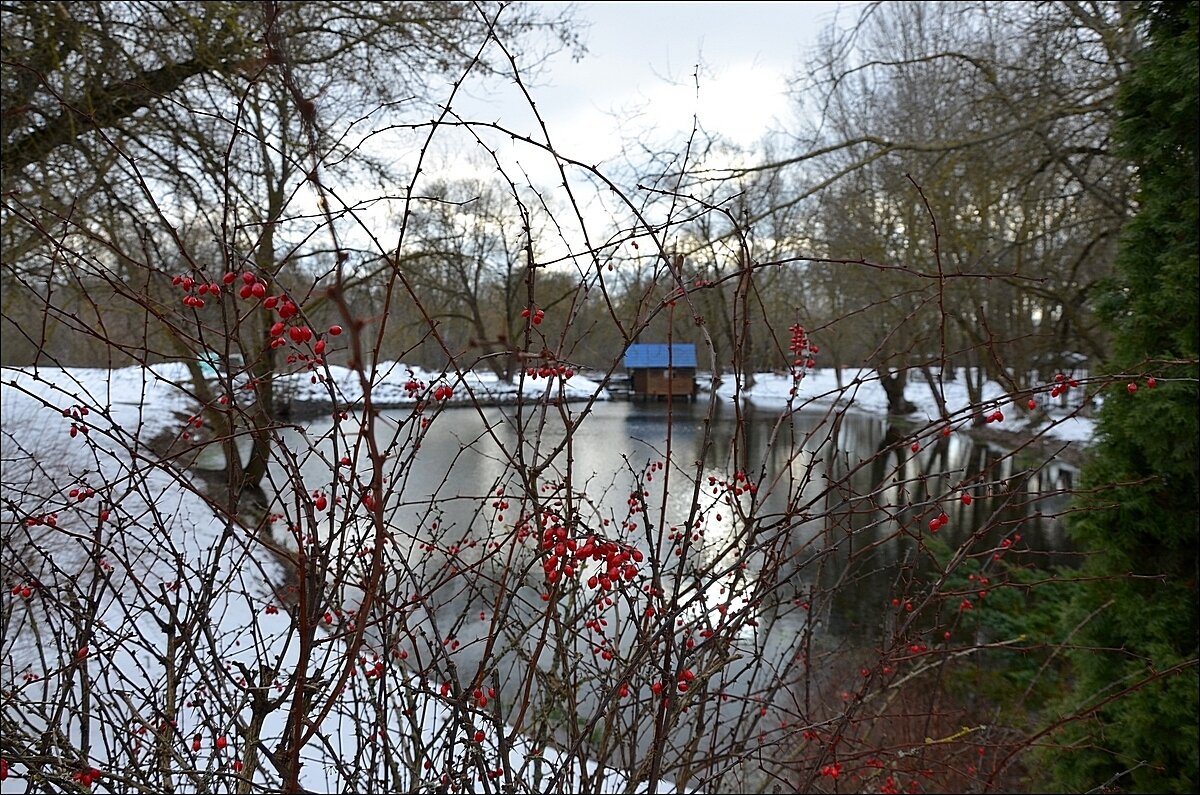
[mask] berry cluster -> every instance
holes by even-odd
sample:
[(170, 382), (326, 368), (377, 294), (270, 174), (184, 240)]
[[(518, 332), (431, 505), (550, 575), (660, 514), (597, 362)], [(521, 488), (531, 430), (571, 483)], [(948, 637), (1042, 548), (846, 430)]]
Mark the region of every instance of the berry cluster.
[(23, 599), (29, 599), (34, 591), (38, 586), (36, 582), (20, 583), (13, 585), (10, 592), (13, 596), (17, 596)]
[(531, 367), (526, 369), (526, 376), (534, 380), (540, 377), (545, 378), (560, 377), (564, 379), (569, 379), (575, 375), (574, 370), (563, 365), (554, 366), (546, 365), (537, 368)]
[[(454, 388), (447, 384), (440, 384), (433, 389), (432, 398), (437, 401), (442, 402), (446, 401), (452, 398), (454, 394)], [(404, 389), (409, 397), (416, 397), (418, 392), (424, 389), (426, 385), (425, 383), (412, 377), (410, 371), (410, 378), (404, 385)]]
[(788, 350), (793, 359), (791, 365), (793, 385), (791, 393), (794, 397), (798, 385), (807, 371), (815, 368), (816, 364), (814, 356), (819, 352), (819, 348), (811, 343), (803, 326), (794, 323), (789, 329), (791, 336)]
[(81, 419), (89, 414), (89, 409), (85, 406), (79, 405), (75, 405), (62, 410), (62, 417), (76, 420), (70, 424), (69, 434), (71, 438), (75, 438), (80, 433), (87, 435), (89, 431), (89, 426)]
[(542, 524), (546, 526), (542, 533), (541, 549), (548, 553), (543, 565), (547, 581), (553, 585), (562, 577), (571, 578), (588, 562), (601, 563), (601, 571), (587, 580), (588, 588), (610, 590), (623, 581), (631, 581), (636, 575), (638, 570), (635, 564), (644, 561), (644, 556), (640, 551), (630, 546), (592, 536), (581, 545), (570, 536), (555, 514), (542, 517)]
[(545, 313), (542, 309), (534, 307), (532, 308), (526, 308), (522, 310), (520, 317), (531, 320), (533, 325), (540, 325), (544, 319)]
[(101, 770), (91, 767), (86, 770), (80, 771), (73, 774), (72, 780), (77, 781), (82, 788), (87, 789), (100, 780), (102, 776)]
[(215, 297), (220, 295), (222, 291), (221, 285), (215, 282), (207, 283), (186, 275), (177, 275), (172, 278), (172, 285), (179, 288), (184, 294), (181, 302), (185, 306), (195, 309), (203, 309), (205, 305), (204, 296), (209, 295)]

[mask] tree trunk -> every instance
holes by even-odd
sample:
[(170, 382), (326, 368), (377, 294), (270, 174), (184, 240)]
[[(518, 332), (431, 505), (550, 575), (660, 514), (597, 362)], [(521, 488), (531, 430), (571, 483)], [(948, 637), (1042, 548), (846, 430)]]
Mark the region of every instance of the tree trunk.
[(876, 369), (888, 400), (888, 413), (898, 415), (910, 414), (916, 410), (916, 406), (905, 398), (904, 392), (907, 381), (907, 369), (890, 370), (881, 367)]
[[(934, 379), (931, 370), (928, 366), (922, 366), (921, 371), (931, 392), (938, 409), (939, 417), (944, 420), (948, 418), (948, 412), (943, 389), (940, 381)], [(940, 371), (939, 378), (944, 377), (944, 374)], [(953, 368), (951, 368), (951, 375), (953, 372)]]
[(266, 475), (269, 461), (274, 413), (274, 383), (273, 379), (274, 363), (274, 350), (267, 346), (260, 359), (261, 364), (254, 369), (255, 385), (255, 404), (250, 417), (252, 425), (251, 432), (252, 443), (249, 457), (243, 472), (241, 491), (243, 495), (248, 491), (254, 496), (263, 496), (262, 482)]
[[(965, 383), (967, 388), (969, 405), (978, 407), (982, 402), (983, 386), (986, 379), (985, 369), (979, 366), (965, 368)], [(973, 412), (971, 423), (975, 426), (982, 426), (986, 422), (982, 412)]]
[[(266, 501), (262, 483), (267, 473), (275, 414), (275, 401), (274, 384), (276, 371), (275, 352), (269, 334), (262, 328), (256, 330), (261, 341), (259, 353), (252, 368), (255, 403), (250, 415), (252, 447), (244, 469), (240, 497), (255, 497), (264, 505)], [(285, 177), (281, 176), (278, 181), (268, 189), (268, 205), (266, 222), (255, 253), (255, 263), (260, 274), (276, 275), (274, 243), (274, 228), (284, 206), (282, 187)]]

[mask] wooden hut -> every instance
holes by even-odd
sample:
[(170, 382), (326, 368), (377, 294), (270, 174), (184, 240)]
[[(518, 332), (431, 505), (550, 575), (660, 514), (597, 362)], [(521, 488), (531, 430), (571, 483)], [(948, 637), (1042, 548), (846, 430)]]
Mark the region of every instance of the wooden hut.
[(625, 353), (624, 366), (631, 379), (632, 394), (642, 399), (667, 396), (684, 397), (694, 400), (696, 393), (696, 374), (697, 360), (695, 346), (691, 344), (648, 344), (631, 344)]

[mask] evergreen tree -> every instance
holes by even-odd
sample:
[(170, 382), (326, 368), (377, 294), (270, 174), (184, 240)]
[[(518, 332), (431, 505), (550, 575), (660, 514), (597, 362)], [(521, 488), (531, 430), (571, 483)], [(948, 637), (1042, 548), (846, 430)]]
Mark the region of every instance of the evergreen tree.
[(1137, 57), (1120, 93), (1118, 139), (1123, 152), (1137, 168), (1139, 208), (1124, 230), (1114, 276), (1101, 306), (1115, 334), (1108, 373), (1124, 375), (1106, 393), (1099, 420), (1097, 444), (1082, 473), (1083, 488), (1068, 528), (1078, 546), (1089, 553), (1082, 584), (1062, 616), (1059, 639), (1068, 638), (1071, 687), (1050, 717), (1077, 716), (1052, 736), (1054, 743), (1039, 767), (1053, 789), (1082, 792), (1105, 784), (1138, 792), (1196, 792), (1198, 787), (1198, 676), (1197, 672), (1198, 488), (1197, 466), (1198, 406), (1198, 182), (1197, 177), (1198, 95), (1197, 3), (1154, 2), (1142, 6), (1148, 44)]

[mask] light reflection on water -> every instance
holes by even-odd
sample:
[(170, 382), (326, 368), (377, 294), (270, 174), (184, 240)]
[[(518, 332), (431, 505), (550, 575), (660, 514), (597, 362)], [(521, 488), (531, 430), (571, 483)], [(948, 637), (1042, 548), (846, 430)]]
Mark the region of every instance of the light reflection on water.
[[(735, 611), (751, 601), (774, 621), (769, 639), (760, 638), (751, 623), (740, 634), (766, 654), (772, 644), (788, 647), (810, 621), (832, 638), (865, 638), (879, 633), (882, 608), (892, 596), (899, 572), (928, 565), (927, 555), (918, 554), (925, 522), (943, 508), (951, 519), (938, 538), (954, 547), (985, 526), (997, 542), (1018, 527), (1028, 547), (1060, 552), (1066, 547), (1055, 522), (1038, 514), (1055, 512), (1063, 500), (1055, 497), (1011, 505), (987, 494), (1007, 496), (1014, 483), (1028, 478), (1031, 493), (1070, 489), (1072, 470), (1054, 462), (1030, 474), (1018, 472), (1015, 460), (959, 434), (932, 437), (916, 455), (884, 419), (857, 414), (798, 413), (781, 422), (781, 412), (747, 409), (739, 433), (731, 405), (719, 405), (707, 439), (707, 403), (675, 403), (670, 420), (664, 404), (627, 402), (597, 403), (574, 429), (568, 445), (546, 458), (566, 437), (565, 422), (579, 419), (581, 407), (548, 407), (543, 425), (531, 410), (518, 430), (512, 407), (443, 409), (408, 462), (418, 425), (410, 411), (383, 412), (379, 437), (391, 456), (391, 522), (409, 542), (400, 544), (412, 565), (446, 565), (445, 559), (419, 545), (458, 546), (458, 563), (467, 566), (490, 554), (488, 542), (511, 539), (523, 493), (562, 500), (557, 512), (570, 515), (580, 543), (588, 533), (663, 552), (657, 567), (688, 624), (716, 624), (721, 610)], [(437, 616), (468, 616), (490, 609), (485, 593), (446, 588), (441, 598), (428, 594), (427, 607)], [(688, 537), (687, 563), (714, 566), (728, 575), (701, 580), (671, 557), (671, 533)], [(306, 489), (329, 488), (331, 448), (323, 457), (310, 454), (303, 467)], [(720, 501), (739, 468), (759, 487), (757, 495), (742, 494), (730, 505)], [(786, 561), (766, 589), (755, 577), (766, 561), (761, 546)], [(332, 423), (316, 421), (306, 428), (307, 438), (326, 438)], [(630, 495), (644, 489), (644, 509), (630, 514)], [(536, 482), (523, 489), (520, 474), (540, 466)], [(539, 567), (531, 564), (530, 588), (544, 585)], [(533, 619), (541, 603), (532, 595), (522, 604)], [(964, 489), (978, 498), (968, 507), (957, 499)], [(509, 509), (495, 508), (500, 492)], [(812, 601), (812, 612), (794, 607)], [(596, 570), (584, 568), (583, 581)]]

